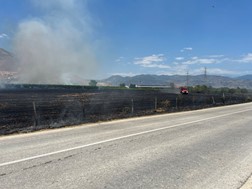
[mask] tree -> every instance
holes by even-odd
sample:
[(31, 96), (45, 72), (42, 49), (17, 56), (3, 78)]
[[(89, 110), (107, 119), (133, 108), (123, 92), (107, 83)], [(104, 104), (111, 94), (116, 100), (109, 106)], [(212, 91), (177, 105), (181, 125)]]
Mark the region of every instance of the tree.
[(175, 88), (175, 85), (172, 81), (170, 84), (170, 88), (173, 89)]
[(246, 88), (242, 88), (241, 91), (241, 93), (248, 93), (248, 90)]
[(129, 88), (136, 88), (136, 84), (131, 84), (130, 83)]
[(231, 89), (230, 88), (228, 92), (231, 94), (232, 94), (236, 93), (236, 89), (232, 88)]
[(93, 80), (90, 80), (89, 85), (90, 86), (96, 86), (97, 85), (97, 81)]
[(221, 93), (228, 93), (229, 92), (229, 88), (227, 87), (222, 87), (220, 90)]
[(208, 87), (205, 85), (196, 85), (194, 88), (195, 92), (198, 93), (207, 93), (208, 91)]
[(122, 83), (121, 82), (120, 87), (125, 88), (126, 87), (125, 83)]

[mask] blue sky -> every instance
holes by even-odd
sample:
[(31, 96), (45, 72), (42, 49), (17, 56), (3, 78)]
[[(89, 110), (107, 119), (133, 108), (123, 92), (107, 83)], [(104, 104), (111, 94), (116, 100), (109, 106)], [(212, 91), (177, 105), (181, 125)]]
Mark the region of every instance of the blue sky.
[[(46, 8), (47, 5), (38, 5), (38, 0), (0, 0), (0, 47), (5, 48), (9, 50), (13, 50), (13, 39), (20, 23), (30, 19), (43, 19), (54, 14), (67, 14), (72, 15), (68, 8), (74, 4), (74, 9), (79, 13), (75, 15), (81, 20), (85, 20), (86, 26), (83, 32), (88, 33), (85, 38), (89, 37), (88, 42), (96, 58), (98, 70), (96, 74), (96, 78), (103, 78), (117, 74), (126, 76), (130, 76), (140, 74), (165, 74), (172, 75), (177, 74), (184, 75), (188, 72), (192, 75), (203, 74), (206, 66), (208, 74), (232, 76), (231, 77), (248, 74), (252, 74), (252, 0), (246, 0), (131, 0), (56, 0), (49, 4), (50, 9)], [(76, 29), (83, 30), (76, 25)]]

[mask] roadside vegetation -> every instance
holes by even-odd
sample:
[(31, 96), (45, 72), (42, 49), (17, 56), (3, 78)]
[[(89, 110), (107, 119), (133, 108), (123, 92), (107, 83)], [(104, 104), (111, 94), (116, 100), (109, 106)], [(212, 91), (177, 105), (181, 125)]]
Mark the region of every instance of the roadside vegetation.
[(192, 86), (188, 87), (188, 89), (190, 92), (191, 93), (197, 93), (214, 94), (244, 94), (251, 93), (252, 91), (249, 90), (245, 88), (238, 88), (240, 87), (234, 88), (223, 87), (219, 88), (214, 88), (210, 86), (202, 85), (195, 85), (197, 86)]

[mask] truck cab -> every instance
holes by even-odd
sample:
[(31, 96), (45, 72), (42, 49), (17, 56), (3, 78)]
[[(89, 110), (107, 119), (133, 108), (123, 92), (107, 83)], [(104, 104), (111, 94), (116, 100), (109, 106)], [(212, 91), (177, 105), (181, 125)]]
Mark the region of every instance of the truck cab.
[(185, 87), (181, 87), (180, 89), (180, 93), (183, 94), (189, 94), (189, 92), (187, 88)]

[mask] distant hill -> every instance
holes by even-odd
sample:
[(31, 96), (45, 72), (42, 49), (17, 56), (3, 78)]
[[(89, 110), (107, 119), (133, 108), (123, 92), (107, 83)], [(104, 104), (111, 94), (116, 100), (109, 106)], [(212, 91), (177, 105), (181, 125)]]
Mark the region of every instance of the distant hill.
[(11, 72), (16, 71), (16, 66), (14, 56), (9, 52), (1, 48), (0, 49), (0, 71), (4, 71)]
[[(112, 76), (104, 80), (101, 81), (104, 83), (114, 86), (118, 86), (122, 83), (125, 83), (127, 85), (133, 84), (140, 85), (170, 85), (170, 83), (174, 83), (177, 86), (185, 86), (187, 83), (187, 76), (183, 75), (175, 75), (171, 76), (167, 75), (139, 75), (131, 77), (123, 77), (118, 75), (116, 76)], [(244, 80), (235, 78), (231, 78), (222, 76), (208, 75), (206, 79), (204, 75), (198, 75), (196, 76), (189, 76), (188, 79), (188, 85), (190, 86), (201, 85), (207, 85), (218, 88), (219, 87), (224, 87), (235, 88), (239, 87), (242, 88), (248, 88), (252, 89), (252, 80)]]
[(237, 78), (237, 79), (242, 80), (252, 80), (252, 75), (246, 75), (238, 77)]
[(15, 80), (16, 80), (16, 74), (17, 68), (14, 56), (9, 52), (4, 49), (0, 48), (0, 83), (2, 82), (6, 83), (11, 82)]

